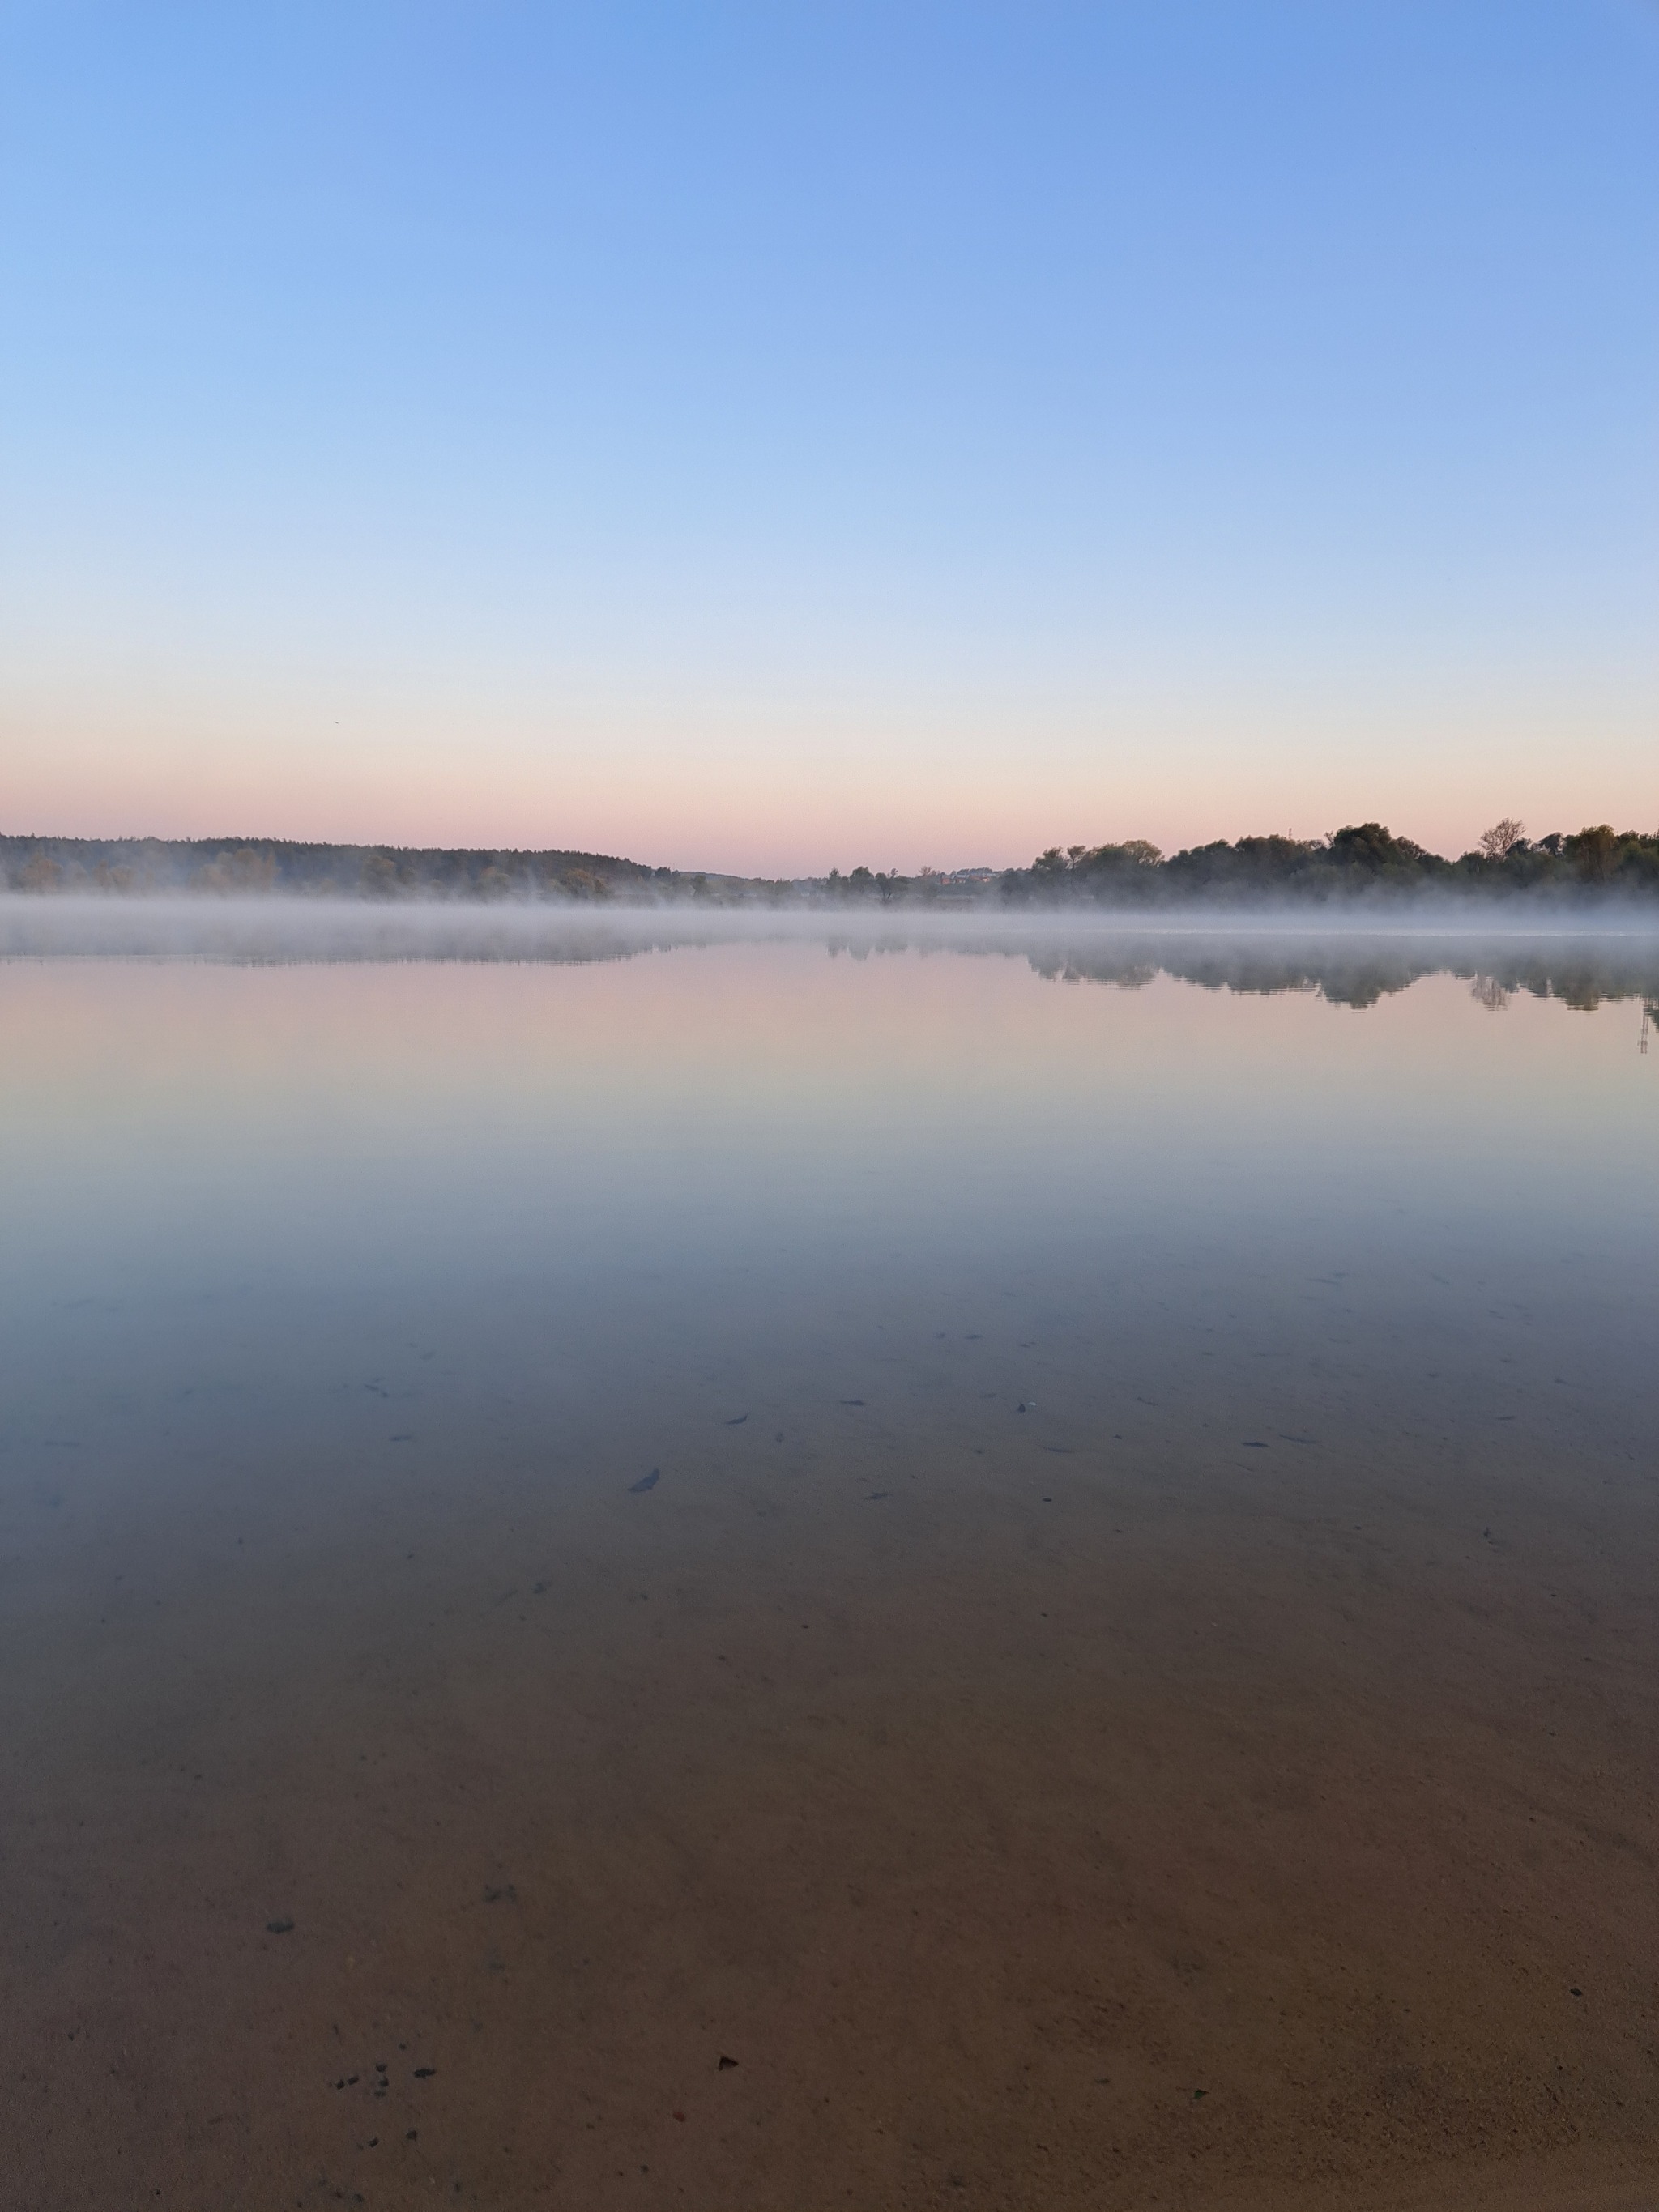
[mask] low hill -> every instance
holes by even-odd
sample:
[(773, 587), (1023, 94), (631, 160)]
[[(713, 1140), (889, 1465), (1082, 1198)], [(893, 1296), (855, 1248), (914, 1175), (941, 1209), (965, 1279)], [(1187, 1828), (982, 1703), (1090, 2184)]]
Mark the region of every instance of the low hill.
[(1474, 850), (1449, 860), (1373, 822), (1347, 826), (1316, 841), (1275, 836), (1216, 842), (1165, 855), (1146, 841), (1049, 848), (1024, 869), (882, 873), (866, 867), (785, 881), (653, 866), (617, 856), (559, 849), (414, 848), (238, 838), (184, 840), (0, 836), (0, 889), (27, 892), (259, 894), (381, 899), (606, 901), (720, 906), (1090, 908), (1116, 911), (1332, 904), (1521, 901), (1532, 908), (1637, 899), (1659, 903), (1659, 837), (1602, 824), (1528, 841), (1516, 823), (1499, 823)]

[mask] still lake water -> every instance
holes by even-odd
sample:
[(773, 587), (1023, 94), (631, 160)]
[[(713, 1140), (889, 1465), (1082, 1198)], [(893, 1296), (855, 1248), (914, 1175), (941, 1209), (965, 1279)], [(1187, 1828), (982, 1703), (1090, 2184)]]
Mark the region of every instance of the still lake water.
[(7, 2202), (42, 2212), (136, 2206), (1073, 2206), (1637, 2203), (1659, 2166), (1659, 1054), (1641, 1050), (1659, 940), (1127, 935), (1069, 925), (737, 928), (667, 918), (144, 909), (13, 900), (0, 915), (0, 1680)]

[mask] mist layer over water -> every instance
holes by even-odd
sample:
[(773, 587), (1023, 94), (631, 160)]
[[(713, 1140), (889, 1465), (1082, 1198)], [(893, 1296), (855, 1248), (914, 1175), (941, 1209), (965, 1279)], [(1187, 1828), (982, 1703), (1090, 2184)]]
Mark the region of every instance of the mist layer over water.
[(271, 916), (227, 907), (199, 959), (163, 923), (62, 902), (46, 954), (8, 902), (2, 1019), (1, 1687), (15, 1805), (7, 1899), (27, 2203), (201, 2201), (388, 2203), (1049, 2203), (1381, 2201), (1449, 2164), (1465, 2189), (1620, 2183), (1654, 2148), (1654, 1333), (1659, 1058), (1642, 1054), (1655, 941), (987, 930), (661, 927), (660, 917)]

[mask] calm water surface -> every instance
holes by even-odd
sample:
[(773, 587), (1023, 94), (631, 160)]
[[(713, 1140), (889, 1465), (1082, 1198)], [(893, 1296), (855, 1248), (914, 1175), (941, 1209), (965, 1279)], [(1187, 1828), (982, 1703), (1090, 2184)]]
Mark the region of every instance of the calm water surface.
[(1119, 938), (1085, 930), (678, 929), (663, 921), (214, 915), (205, 959), (159, 908), (132, 923), (20, 901), (0, 927), (0, 1674), (9, 2151), (19, 2205), (726, 2207), (1636, 2203), (1659, 2165), (1658, 1608), (1659, 1060), (1641, 1049), (1659, 942)]

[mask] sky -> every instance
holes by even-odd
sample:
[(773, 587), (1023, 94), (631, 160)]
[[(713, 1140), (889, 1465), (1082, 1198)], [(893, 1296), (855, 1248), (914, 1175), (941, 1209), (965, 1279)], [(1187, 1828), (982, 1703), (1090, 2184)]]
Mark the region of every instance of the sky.
[(503, 5), (0, 3), (0, 830), (575, 848), (744, 873), (1023, 863), (1046, 845), (1146, 836), (1166, 848), (1272, 829), (1310, 836), (1369, 817), (1453, 853), (1494, 819), (1659, 828), (1659, 0), (1146, 0), (1133, 4)]

